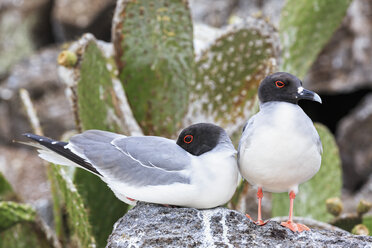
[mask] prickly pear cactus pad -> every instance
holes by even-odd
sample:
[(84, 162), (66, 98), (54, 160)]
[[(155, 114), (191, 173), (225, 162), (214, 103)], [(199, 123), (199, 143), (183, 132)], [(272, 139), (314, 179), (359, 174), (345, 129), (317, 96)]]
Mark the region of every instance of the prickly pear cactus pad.
[[(325, 222), (328, 222), (333, 219), (333, 216), (327, 212), (326, 205), (326, 200), (331, 197), (340, 197), (342, 185), (341, 164), (338, 148), (333, 136), (327, 128), (320, 124), (315, 124), (316, 128), (322, 141), (323, 149), (321, 168), (315, 176), (307, 182), (299, 186), (299, 192), (294, 202), (294, 216), (308, 217)], [(289, 200), (288, 193), (283, 193), (279, 194), (273, 194), (272, 207), (272, 216), (284, 216), (288, 215), (289, 207)]]
[(79, 247), (95, 247), (95, 240), (92, 234), (92, 227), (89, 221), (88, 212), (83, 201), (83, 199), (80, 195), (75, 186), (72, 182), (70, 178), (68, 178), (63, 169), (56, 165), (50, 165), (55, 167), (57, 171), (54, 175), (55, 179), (58, 183), (58, 187), (62, 194), (66, 205), (66, 209), (69, 215), (69, 225), (72, 229), (76, 237), (76, 242), (78, 242), (80, 246)]
[(107, 61), (96, 44), (92, 41), (87, 44), (84, 51), (80, 68), (80, 79), (77, 85), (77, 91), (78, 113), (81, 125), (83, 130), (94, 129), (92, 128), (113, 131), (120, 131), (120, 121), (114, 108), (115, 95), (113, 89), (111, 75), (107, 67)]
[(0, 247), (9, 248), (29, 248), (33, 247), (38, 248), (50, 248), (51, 244), (37, 231), (35, 231), (35, 224), (30, 222), (25, 222), (13, 226), (5, 231), (0, 233)]
[(192, 81), (192, 89), (193, 91), (191, 116), (197, 115), (201, 115), (208, 120), (217, 123), (225, 128), (237, 130), (247, 120), (252, 108), (254, 107), (254, 101), (257, 91), (258, 85), (264, 77), (276, 70), (276, 60), (278, 51), (276, 41), (276, 32), (272, 26), (265, 21), (251, 18), (244, 22), (234, 26), (228, 30), (197, 58), (195, 69), (195, 80)]
[(1, 201), (0, 204), (0, 232), (16, 224), (21, 222), (34, 221), (35, 219), (36, 213), (34, 209), (30, 206), (25, 204), (21, 204), (13, 202), (5, 201)]
[(341, 23), (351, 0), (287, 0), (286, 4), (282, 10), (279, 27), (279, 31), (283, 57), (281, 67), (281, 71), (285, 71), (293, 74), (302, 79), (310, 67), (323, 47), (331, 37), (334, 32)]
[(146, 134), (154, 134), (167, 136), (174, 135), (181, 127), (181, 122), (187, 110), (189, 90), (188, 86), (191, 80), (194, 61), (192, 24), (187, 1), (183, 0), (122, 0), (117, 3), (113, 25), (113, 40), (116, 53), (116, 59), (120, 73), (120, 78), (123, 83), (131, 107), (135, 117)]
[[(111, 46), (98, 41), (90, 34), (86, 34), (78, 41), (70, 46), (70, 51), (78, 54), (78, 62), (73, 68), (69, 68), (61, 71), (66, 74), (71, 73), (75, 76), (67, 78), (65, 81), (71, 80), (72, 101), (75, 107), (74, 111), (77, 122), (82, 130), (95, 129), (105, 130), (119, 133), (123, 133), (126, 126), (120, 100), (117, 95), (117, 89), (115, 88), (116, 72), (116, 68), (110, 50)], [(92, 230), (98, 247), (104, 247), (108, 236), (109, 235), (116, 220), (125, 213), (127, 209), (127, 205), (116, 198), (113, 193), (101, 179), (94, 175), (81, 169), (77, 169), (74, 178), (78, 190), (84, 200), (85, 205), (89, 210), (89, 221), (92, 226)]]
[(124, 133), (128, 135), (141, 135), (142, 131), (134, 118), (128, 103), (122, 86), (117, 76), (118, 72), (113, 55), (113, 48), (112, 44), (96, 40), (92, 34), (85, 34), (77, 41), (71, 44), (68, 50), (61, 52), (59, 57), (77, 56), (75, 66), (66, 65), (62, 59), (57, 61), (61, 64), (58, 69), (59, 76), (64, 83), (68, 86), (68, 94), (73, 106), (77, 126), (80, 131), (93, 128), (109, 130)]

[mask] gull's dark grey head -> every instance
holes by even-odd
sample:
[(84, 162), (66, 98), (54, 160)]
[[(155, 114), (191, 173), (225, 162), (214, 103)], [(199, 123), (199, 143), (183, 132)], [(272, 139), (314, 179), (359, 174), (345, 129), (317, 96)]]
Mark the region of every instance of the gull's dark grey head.
[(177, 140), (177, 144), (183, 148), (183, 149), (192, 154), (198, 156), (202, 154), (211, 150), (217, 146), (221, 138), (228, 137), (224, 129), (216, 125), (208, 123), (199, 123), (190, 126), (184, 129), (180, 134)]
[(259, 99), (261, 103), (273, 101), (282, 101), (297, 104), (299, 100), (303, 99), (310, 100), (322, 103), (321, 99), (318, 94), (315, 93), (302, 87), (302, 83), (300, 79), (293, 75), (285, 72), (276, 72), (266, 77), (260, 84), (258, 91)]

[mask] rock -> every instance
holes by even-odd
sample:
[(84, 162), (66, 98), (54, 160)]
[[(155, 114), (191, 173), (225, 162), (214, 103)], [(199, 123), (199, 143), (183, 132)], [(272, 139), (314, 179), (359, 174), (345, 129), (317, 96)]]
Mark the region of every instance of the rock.
[(49, 226), (53, 226), (53, 207), (49, 184), (46, 173), (46, 168), (42, 160), (35, 155), (35, 151), (28, 149), (19, 149), (12, 147), (8, 147), (0, 145), (0, 171), (10, 183), (14, 191), (21, 201), (30, 204), (35, 208), (39, 215)]
[(59, 52), (59, 48), (49, 48), (40, 51), (14, 66), (10, 74), (0, 85), (0, 113), (4, 118), (0, 118), (0, 142), (5, 143), (9, 143), (14, 139), (20, 139), (22, 133), (31, 131), (30, 126), (26, 117), (25, 117), (19, 96), (19, 89), (24, 88), (29, 91), (41, 121), (42, 126), (46, 135), (57, 138), (66, 131), (74, 128), (73, 116), (70, 105), (64, 93), (65, 85), (59, 81), (57, 71), (57, 57)]
[(4, 76), (10, 67), (24, 57), (29, 55), (36, 49), (52, 41), (51, 28), (49, 22), (49, 9), (51, 5), (51, 0), (16, 1), (6, 0), (0, 2), (0, 55), (0, 78)]
[(372, 2), (368, 0), (356, 0), (351, 3), (346, 16), (340, 28), (335, 33), (331, 39), (321, 52), (304, 81), (304, 85), (311, 90), (320, 91), (324, 93), (335, 93), (348, 92), (363, 87), (368, 88), (372, 88), (372, 75), (371, 71), (372, 63)]
[(243, 0), (239, 0), (238, 4), (232, 14), (244, 19), (248, 16), (255, 16), (259, 17), (268, 18), (270, 22), (278, 29), (279, 23), (281, 10), (285, 3), (285, 1), (281, 0), (264, 0), (266, 1), (258, 0), (253, 0), (249, 1)]
[[(371, 173), (368, 180), (358, 192), (356, 193), (348, 191), (343, 192), (342, 196), (342, 200), (344, 204), (344, 212), (347, 213), (355, 213), (357, 209), (358, 204), (360, 200), (366, 200), (370, 202), (372, 202), (372, 175)], [(367, 215), (371, 215), (372, 213), (372, 209), (371, 209), (365, 214)]]
[(285, 1), (281, 0), (268, 0), (264, 1), (260, 0), (249, 0), (251, 1), (243, 0), (189, 0), (190, 7), (194, 23), (200, 23), (219, 28), (228, 24), (231, 17), (238, 17), (244, 19), (250, 16), (268, 18), (270, 22), (276, 27), (279, 25), (280, 13)]
[(339, 146), (343, 169), (344, 187), (350, 190), (355, 190), (361, 187), (368, 179), (372, 172), (372, 142), (371, 144), (372, 136), (372, 94), (368, 94), (363, 100), (351, 113), (343, 118), (340, 122), (336, 132), (337, 141)]
[(53, 9), (53, 22), (55, 30), (54, 31), (56, 37), (59, 41), (63, 41), (76, 39), (81, 35), (88, 32), (94, 34), (99, 39), (109, 41), (111, 36), (111, 24), (116, 2), (115, 0), (82, 0), (78, 1), (70, 0), (56, 0)]
[(220, 27), (227, 24), (229, 18), (233, 9), (237, 2), (237, 0), (190, 0), (189, 3), (193, 21), (199, 23), (203, 23), (215, 27)]
[(139, 203), (136, 207), (131, 210), (115, 224), (113, 232), (110, 236), (106, 247), (110, 248), (127, 247), (366, 247), (372, 244), (372, 237), (351, 235), (350, 233), (341, 231), (317, 230), (315, 229), (309, 232), (295, 233), (281, 226), (278, 222), (272, 221), (263, 226), (258, 226), (248, 219), (241, 213), (221, 207), (208, 210), (199, 210), (192, 208), (171, 208), (153, 204)]

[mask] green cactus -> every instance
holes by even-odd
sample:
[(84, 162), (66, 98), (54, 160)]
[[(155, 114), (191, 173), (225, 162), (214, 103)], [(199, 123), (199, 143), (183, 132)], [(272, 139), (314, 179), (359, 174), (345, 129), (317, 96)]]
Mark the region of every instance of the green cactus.
[(327, 211), (331, 214), (336, 217), (340, 215), (343, 210), (343, 205), (341, 199), (338, 197), (333, 197), (326, 200), (326, 205)]
[(357, 214), (359, 215), (363, 215), (369, 211), (372, 207), (372, 203), (367, 201), (363, 199), (358, 203), (357, 210)]
[(363, 224), (367, 227), (369, 231), (369, 235), (372, 236), (372, 215), (367, 215), (369, 216), (363, 216), (362, 223)]
[(72, 67), (76, 65), (77, 61), (77, 55), (74, 53), (70, 51), (62, 51), (59, 55), (57, 60), (59, 65), (61, 65), (67, 67)]
[[(122, 119), (117, 105), (117, 101), (112, 83), (115, 67), (110, 71), (107, 67), (112, 68), (110, 60), (106, 58), (94, 40), (90, 39), (84, 47), (80, 50), (81, 58), (81, 63), (76, 65), (74, 70), (79, 69), (79, 78), (77, 83), (76, 96), (77, 105), (75, 109), (77, 120), (83, 130), (96, 129), (122, 133)], [(77, 185), (79, 191), (84, 199), (90, 214), (89, 218), (93, 228), (93, 232), (99, 247), (104, 247), (113, 225), (127, 210), (128, 206), (116, 198), (113, 193), (101, 179), (94, 175), (81, 169), (77, 169), (75, 173), (74, 181)], [(111, 213), (108, 216), (107, 212)]]
[(11, 200), (16, 197), (15, 196), (14, 194), (11, 186), (5, 178), (1, 172), (0, 173), (0, 201), (7, 200)]
[(34, 209), (30, 206), (26, 204), (21, 204), (13, 202), (7, 201), (1, 201), (0, 204), (0, 232), (1, 232), (14, 225), (21, 222), (27, 222), (34, 221), (35, 219), (36, 213)]
[(63, 202), (62, 196), (60, 190), (60, 186), (58, 185), (63, 185), (66, 183), (63, 181), (58, 182), (57, 179), (56, 175), (60, 174), (61, 173), (60, 168), (53, 168), (53, 166), (49, 166), (47, 169), (47, 176), (50, 183), (50, 187), (52, 195), (53, 204), (53, 208), (54, 226), (57, 237), (61, 240), (65, 239), (63, 216), (62, 210)]
[(107, 68), (107, 61), (98, 47), (94, 42), (88, 42), (82, 56), (82, 61), (80, 65), (80, 79), (77, 85), (77, 103), (78, 101), (77, 111), (82, 130), (94, 129), (98, 129), (112, 131), (120, 131), (120, 124), (121, 124), (115, 111), (114, 104), (115, 99), (113, 98), (114, 92), (110, 71)]
[(305, 0), (287, 0), (285, 5), (282, 10), (279, 28), (280, 39), (282, 47), (283, 60), (280, 67), (281, 71), (285, 71), (293, 74), (301, 78), (303, 78), (321, 50), (331, 37), (334, 32), (341, 22), (351, 1), (352, 0), (315, 0), (311, 1)]
[(8, 248), (28, 248), (32, 247), (43, 248), (48, 248), (52, 247), (36, 224), (28, 222), (24, 222), (24, 223), (16, 225), (10, 228), (3, 232), (0, 232), (0, 247)]
[(0, 233), (14, 225), (20, 222), (29, 221), (33, 221), (35, 216), (35, 212), (30, 206), (8, 201), (11, 200), (16, 200), (16, 196), (11, 186), (4, 176), (0, 172)]
[(362, 217), (357, 215), (358, 214), (351, 213), (349, 214), (345, 214), (330, 221), (329, 223), (334, 226), (336, 226), (346, 231), (351, 232), (353, 228), (357, 225), (362, 223)]
[(134, 115), (146, 134), (153, 134), (167, 136), (173, 136), (181, 127), (181, 122), (187, 110), (189, 91), (188, 87), (192, 77), (192, 72), (194, 65), (192, 24), (187, 1), (183, 0), (124, 0), (118, 1), (113, 24), (113, 41), (116, 53), (116, 59), (120, 73), (120, 78), (125, 88)]
[(364, 216), (371, 208), (371, 203), (363, 199), (361, 199), (358, 204), (356, 208), (356, 212), (355, 213), (351, 213), (345, 214), (338, 216), (330, 221), (330, 225), (331, 224), (347, 231), (351, 232), (359, 230), (360, 226), (356, 228), (357, 225), (363, 224), (362, 226), (362, 230), (364, 229), (363, 225), (370, 230), (372, 230), (372, 216)]
[(51, 165), (54, 169), (54, 174), (58, 187), (62, 194), (66, 205), (66, 209), (69, 216), (68, 222), (70, 227), (71, 227), (75, 236), (75, 240), (78, 244), (78, 247), (95, 247), (95, 240), (92, 234), (92, 228), (88, 218), (88, 213), (84, 204), (83, 198), (80, 195), (75, 186), (65, 172), (61, 167), (57, 165)]
[[(323, 145), (323, 151), (321, 167), (318, 173), (310, 180), (304, 184), (300, 185), (299, 192), (295, 200), (294, 215), (310, 217), (321, 221), (328, 222), (333, 218), (331, 214), (327, 212), (325, 203), (328, 198), (333, 197), (340, 197), (341, 195), (342, 182), (341, 173), (341, 165), (338, 148), (336, 144), (333, 136), (327, 128), (320, 124), (315, 124)], [(283, 216), (288, 215), (289, 203), (288, 193), (283, 193), (281, 194), (273, 194), (272, 207), (272, 216)]]
[(0, 172), (0, 247), (24, 248), (29, 247), (37, 247), (44, 248), (51, 247), (45, 236), (35, 222), (36, 216), (35, 212), (29, 205), (16, 203), (17, 202), (10, 202), (7, 200), (16, 200), (17, 198), (10, 185)]
[(209, 49), (203, 52), (197, 60), (195, 68), (195, 79), (192, 83), (193, 96), (192, 100), (194, 107), (193, 114), (202, 114), (208, 121), (210, 119), (224, 127), (232, 128), (241, 135), (241, 126), (248, 118), (255, 106), (255, 102), (258, 86), (265, 76), (276, 70), (276, 61), (278, 53), (277, 45), (275, 41), (276, 32), (271, 25), (262, 20), (249, 19), (246, 21), (234, 26), (212, 44)]
[(361, 224), (359, 224), (355, 226), (354, 227), (351, 232), (352, 234), (357, 235), (367, 235), (369, 234), (369, 230), (368, 229), (365, 225)]

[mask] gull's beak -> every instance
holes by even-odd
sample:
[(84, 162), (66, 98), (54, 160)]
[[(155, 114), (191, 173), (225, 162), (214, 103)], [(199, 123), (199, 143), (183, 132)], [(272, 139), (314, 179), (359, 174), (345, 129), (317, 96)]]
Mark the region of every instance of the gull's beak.
[(299, 87), (297, 93), (297, 97), (299, 100), (302, 99), (314, 101), (321, 103), (322, 103), (322, 101), (319, 95), (312, 91), (306, 89), (302, 87)]

